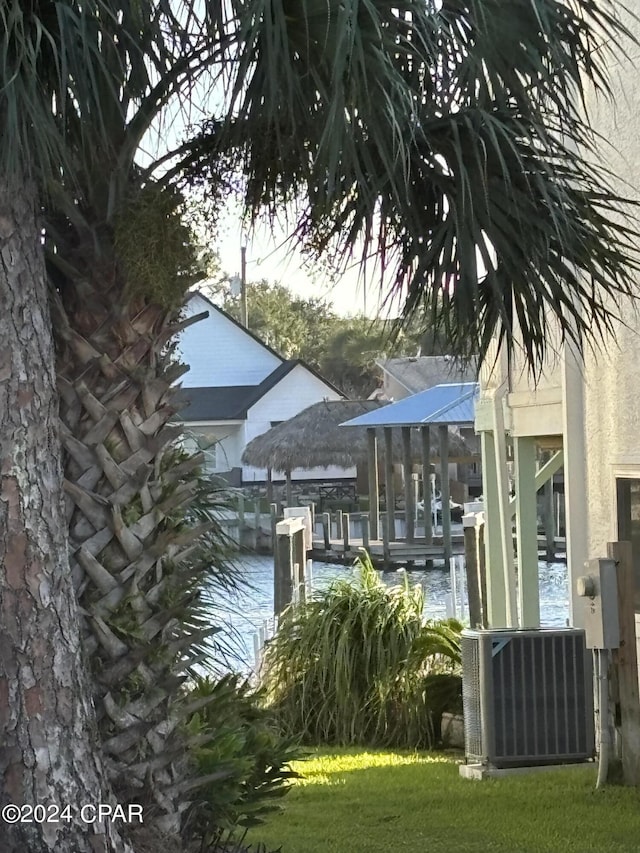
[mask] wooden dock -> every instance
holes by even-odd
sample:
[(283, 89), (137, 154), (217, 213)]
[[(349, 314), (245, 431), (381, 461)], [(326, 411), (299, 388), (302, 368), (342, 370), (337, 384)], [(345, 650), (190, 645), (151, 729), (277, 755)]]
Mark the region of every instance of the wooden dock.
[[(327, 550), (323, 539), (314, 538), (312, 551), (310, 555), (312, 559), (327, 561), (350, 562), (361, 554), (362, 549), (366, 549), (375, 564), (380, 564), (394, 567), (409, 564), (430, 564), (435, 562), (445, 564), (445, 549), (442, 542), (429, 543), (417, 540), (411, 543), (404, 541), (393, 541), (386, 543), (382, 540), (370, 540), (366, 543), (360, 538), (352, 538), (346, 543), (342, 540), (330, 540), (330, 546)], [(458, 541), (452, 542), (452, 551), (454, 555), (464, 554), (464, 545), (462, 537)]]
[[(365, 548), (377, 566), (390, 569), (409, 565), (442, 567), (447, 561), (444, 533), (441, 525), (431, 525), (430, 538), (426, 538), (422, 520), (415, 519), (412, 529), (408, 529), (402, 513), (395, 513), (392, 535), (385, 513), (381, 513), (379, 528), (382, 536), (370, 537), (370, 521), (368, 513), (344, 513), (338, 510), (334, 513), (321, 513), (312, 518), (312, 546), (308, 556), (319, 561), (352, 563)], [(260, 511), (258, 502), (241, 501), (237, 511), (229, 510), (219, 514), (219, 519), (230, 537), (239, 547), (264, 553), (273, 552), (275, 526), (280, 516), (279, 508), (272, 504), (269, 512)], [(449, 557), (464, 555), (464, 537), (462, 525), (451, 523), (447, 532), (450, 540)], [(554, 536), (554, 559), (567, 559), (557, 554), (566, 551), (565, 537)], [(546, 558), (549, 542), (544, 535), (538, 534), (538, 554), (541, 559)]]

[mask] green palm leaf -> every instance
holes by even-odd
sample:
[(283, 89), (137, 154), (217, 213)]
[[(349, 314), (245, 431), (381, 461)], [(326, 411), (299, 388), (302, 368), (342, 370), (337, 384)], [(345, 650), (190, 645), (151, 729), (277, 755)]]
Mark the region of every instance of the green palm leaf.
[(520, 327), (529, 365), (539, 365), (545, 353), (549, 324), (558, 320), (562, 338), (596, 343), (610, 326), (618, 301), (636, 293), (633, 278), (638, 266), (635, 225), (623, 217), (628, 205), (595, 155), (599, 142), (583, 116), (588, 86), (609, 97), (605, 61), (631, 36), (609, 3), (592, 0), (451, 0), (440, 3), (410, 0), (392, 4), (374, 0), (254, 0), (236, 5), (240, 53), (228, 54), (236, 72), (223, 138), (246, 177), (246, 205), (254, 218), (266, 209), (274, 215), (284, 200), (295, 206), (297, 239), (341, 265), (358, 249), (362, 261), (375, 252), (407, 319), (418, 313), (433, 322), (460, 354), (485, 353), (494, 334), (511, 349)]

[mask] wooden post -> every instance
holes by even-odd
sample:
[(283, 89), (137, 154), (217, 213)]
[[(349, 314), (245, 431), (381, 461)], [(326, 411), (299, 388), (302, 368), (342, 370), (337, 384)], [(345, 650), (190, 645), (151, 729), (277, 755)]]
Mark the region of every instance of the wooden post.
[(430, 459), (431, 449), (430, 428), (427, 426), (421, 426), (421, 445), (423, 492), (425, 544), (432, 544), (433, 540), (431, 502), (431, 466)]
[(261, 527), (261, 498), (257, 497), (254, 501), (254, 522), (256, 534), (256, 542), (258, 541), (258, 537), (260, 533)]
[(279, 532), (282, 522), (278, 522), (276, 536), (274, 552), (274, 615), (279, 616), (282, 612), (292, 601), (293, 585), (293, 557), (292, 538), (287, 532), (283, 533)]
[(269, 466), (267, 469), (267, 479), (266, 492), (267, 500), (268, 504), (272, 504), (274, 499), (273, 498), (273, 487), (272, 470)]
[(384, 427), (385, 451), (385, 487), (386, 507), (387, 529), (387, 541), (395, 541), (395, 499), (393, 479), (394, 478), (393, 461), (393, 441), (392, 428), (388, 427)]
[(449, 454), (448, 447), (448, 428), (445, 424), (438, 427), (439, 434), (440, 454), (441, 484), (442, 525), (445, 566), (448, 570), (450, 559), (452, 555), (451, 528), (450, 496), (448, 463)]
[(304, 527), (304, 544), (305, 556), (303, 562), (306, 562), (306, 552), (313, 550), (313, 539), (314, 533), (313, 529), (311, 508), (308, 506), (301, 506), (297, 507), (288, 507), (284, 509), (284, 518), (298, 518), (302, 519)]
[(271, 539), (271, 549), (274, 556), (276, 552), (276, 528), (278, 517), (278, 506), (274, 503), (270, 503), (270, 517)]
[(369, 553), (370, 547), (370, 536), (369, 515), (363, 514), (361, 518), (361, 528), (363, 548)]
[(241, 535), (245, 525), (245, 499), (243, 494), (240, 491), (237, 495), (238, 528), (238, 540), (240, 544), (241, 539)]
[(390, 553), (389, 542), (388, 519), (387, 511), (381, 514), (382, 536), (383, 550), (383, 568), (387, 571), (390, 567)]
[(345, 556), (348, 552), (350, 547), (350, 515), (347, 513), (343, 513), (341, 521), (342, 521), (342, 533), (344, 550)]
[(481, 628), (483, 624), (482, 604), (480, 590), (478, 556), (477, 520), (475, 514), (471, 513), (463, 517), (465, 565), (469, 611), (469, 624), (472, 629)]
[(336, 510), (336, 538), (339, 542), (343, 536), (343, 510)]
[[(294, 586), (298, 587), (300, 580), (304, 586), (304, 570), (306, 554), (304, 545), (305, 531), (305, 524), (303, 518), (288, 518), (276, 523), (276, 546), (274, 550), (274, 615), (277, 616), (292, 602)], [(297, 571), (293, 571), (295, 566), (299, 566)]]
[(617, 542), (607, 544), (607, 556), (617, 563), (617, 588), (620, 631), (620, 647), (613, 650), (613, 666), (616, 672), (617, 678), (620, 712), (619, 737), (624, 784), (635, 786), (640, 785), (640, 703), (638, 677), (634, 597), (634, 575), (631, 542)]
[(415, 540), (415, 518), (414, 491), (412, 477), (411, 436), (411, 429), (408, 425), (401, 428), (402, 440), (403, 468), (404, 490), (405, 507), (404, 511), (405, 519), (406, 541), (412, 544)]
[(321, 517), (322, 519), (322, 525), (325, 551), (329, 552), (331, 549), (331, 540), (330, 536), (331, 530), (331, 522), (330, 513), (324, 512)]
[(285, 472), (286, 482), (286, 506), (293, 506), (292, 489), (292, 484), (291, 469), (289, 469)]
[(371, 538), (375, 539), (379, 538), (379, 489), (378, 466), (377, 440), (375, 428), (367, 428), (368, 470), (369, 505), (370, 519), (370, 526)]
[(297, 601), (301, 604), (306, 603), (306, 594), (305, 571), (307, 555), (306, 544), (306, 532), (304, 524), (304, 519), (301, 519), (303, 526), (298, 530), (293, 533), (292, 544), (294, 567), (294, 572), (293, 581), (297, 590)]

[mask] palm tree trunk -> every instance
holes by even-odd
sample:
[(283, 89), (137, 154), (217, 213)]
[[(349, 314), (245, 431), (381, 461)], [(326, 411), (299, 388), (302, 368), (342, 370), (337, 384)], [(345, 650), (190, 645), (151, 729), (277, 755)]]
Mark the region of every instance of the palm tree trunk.
[(201, 457), (170, 467), (171, 445), (182, 429), (169, 423), (177, 408), (171, 383), (181, 368), (169, 365), (163, 351), (179, 312), (128, 297), (112, 284), (118, 276), (104, 261), (88, 268), (86, 275), (52, 302), (56, 339), (62, 442), (66, 454), (64, 470), (72, 575), (79, 602), (87, 617), (81, 624), (82, 647), (90, 654), (99, 734), (111, 783), (119, 799), (143, 804), (147, 813), (153, 813), (154, 826), (177, 842), (186, 801), (187, 743), (180, 725), (180, 689), (192, 645), (211, 631), (209, 625), (194, 633), (180, 621), (186, 598), (180, 572), (189, 573), (188, 556), (202, 529), (181, 529), (182, 510), (194, 498), (194, 471)]
[(54, 357), (43, 256), (36, 216), (36, 197), (33, 188), (0, 177), (0, 724), (3, 730), (0, 751), (0, 805), (49, 805), (48, 817), (55, 817), (55, 808), (70, 807), (57, 822), (0, 822), (0, 849), (5, 853), (41, 853), (59, 851), (112, 853), (129, 850), (112, 824), (82, 823), (80, 806), (109, 801), (101, 763), (96, 747), (94, 712), (80, 648), (78, 614), (69, 566), (66, 521), (63, 507), (61, 452), (58, 430), (58, 401), (55, 389)]

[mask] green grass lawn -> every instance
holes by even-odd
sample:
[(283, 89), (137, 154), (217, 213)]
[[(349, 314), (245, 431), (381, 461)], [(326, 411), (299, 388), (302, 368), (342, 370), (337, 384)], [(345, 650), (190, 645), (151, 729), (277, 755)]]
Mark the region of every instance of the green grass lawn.
[(327, 749), (313, 752), (309, 760), (295, 764), (295, 769), (303, 775), (283, 801), (283, 810), (253, 832), (249, 841), (263, 840), (270, 851), (282, 846), (283, 853), (389, 853), (402, 850), (432, 853), (638, 853), (640, 849), (640, 792), (634, 789), (612, 788), (596, 791), (594, 765), (480, 782), (460, 779), (456, 760), (439, 754)]

